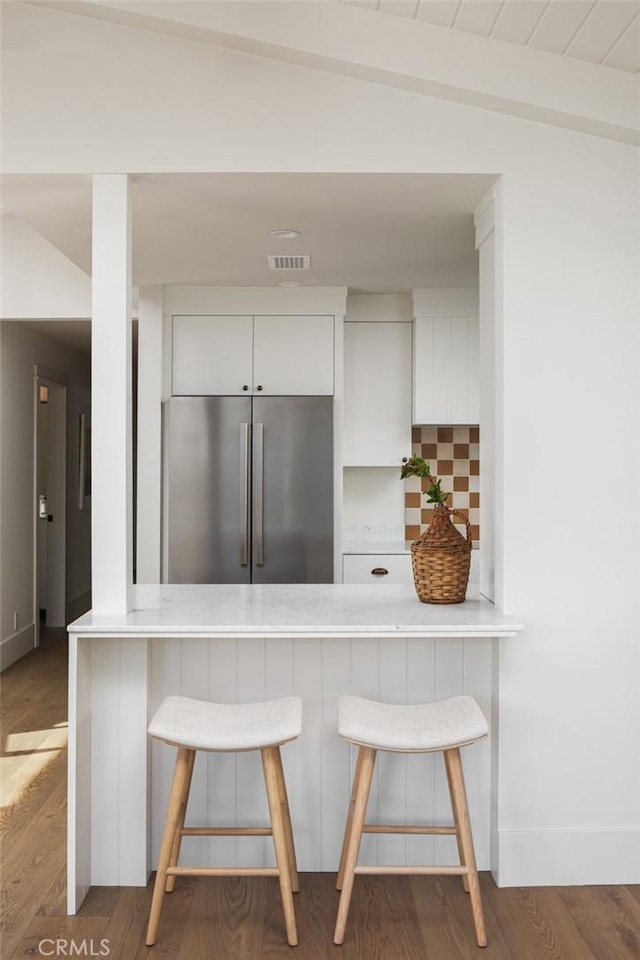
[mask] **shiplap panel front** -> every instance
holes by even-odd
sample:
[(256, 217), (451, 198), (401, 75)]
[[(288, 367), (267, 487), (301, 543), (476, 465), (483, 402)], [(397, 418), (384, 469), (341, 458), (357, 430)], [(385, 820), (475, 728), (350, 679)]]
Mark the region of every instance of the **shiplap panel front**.
[[(348, 639), (202, 639), (153, 641), (149, 703), (151, 713), (164, 696), (177, 694), (227, 702), (247, 702), (295, 694), (304, 698), (303, 732), (298, 741), (281, 747), (301, 871), (335, 871), (338, 863), (357, 750), (339, 739), (336, 730), (338, 696), (348, 693), (400, 703), (425, 702), (466, 692), (474, 694), (488, 717), (491, 700), (492, 649), (490, 640), (375, 638), (355, 637)], [(268, 816), (259, 753), (198, 755), (187, 821), (214, 824), (267, 824)], [(441, 755), (404, 756), (379, 753), (367, 817), (370, 822), (452, 822)], [(361, 863), (423, 863), (456, 861), (455, 840), (446, 838), (365, 835), (363, 839)], [(462, 752), (479, 864), (483, 870), (489, 867), (490, 751), (488, 744), (478, 744)], [(180, 862), (250, 865), (274, 862), (270, 838), (213, 839), (185, 838)], [(152, 777), (153, 864), (156, 860), (176, 750), (154, 742)]]
[[(115, 685), (92, 684), (91, 742), (91, 757), (99, 757), (100, 777), (94, 776), (92, 767), (91, 878), (92, 883), (108, 884), (115, 883), (118, 872), (118, 831), (117, 802), (114, 802), (113, 785), (118, 785), (118, 736), (113, 729), (113, 717), (117, 715), (118, 695)], [(97, 644), (92, 651), (92, 675), (120, 678), (120, 641), (108, 644)], [(112, 785), (110, 790), (105, 789), (106, 782)]]
[[(351, 640), (350, 693), (373, 699), (379, 699), (379, 640), (357, 637)], [(378, 861), (378, 835), (372, 834), (362, 836), (360, 852), (360, 863), (364, 865), (375, 865)], [(368, 822), (379, 822), (378, 789), (379, 768), (376, 763), (368, 806)], [(350, 783), (352, 782), (357, 758), (357, 747), (350, 745)]]
[[(464, 641), (460, 639), (444, 640), (437, 638), (435, 656), (435, 700), (442, 700), (462, 693), (464, 685)], [(453, 823), (448, 790), (446, 773), (442, 754), (436, 754), (434, 758), (435, 766), (434, 778), (435, 782), (435, 822), (441, 824), (449, 824)], [(435, 836), (434, 841), (434, 855), (436, 863), (447, 864), (454, 864), (458, 862), (456, 839), (450, 836)]]
[(146, 638), (130, 639), (123, 638), (94, 646), (91, 650), (91, 807), (91, 883), (97, 885), (133, 885), (144, 883), (146, 878), (139, 868), (145, 859), (148, 830), (146, 819), (147, 765), (148, 745), (146, 737), (131, 736), (131, 730), (144, 730), (148, 711), (145, 679), (148, 671), (148, 648)]
[(322, 711), (323, 737), (320, 761), (321, 773), (321, 815), (320, 828), (322, 852), (321, 871), (331, 871), (339, 861), (343, 838), (346, 813), (349, 804), (351, 788), (350, 782), (351, 770), (349, 745), (336, 735), (337, 704), (340, 696), (350, 693), (351, 643), (342, 639), (330, 638), (322, 641)]
[[(269, 822), (268, 809), (263, 782), (261, 757), (258, 751), (236, 754), (236, 816), (238, 824), (265, 826)], [(237, 702), (257, 702), (265, 699), (266, 674), (265, 667), (265, 652), (266, 640), (259, 638), (252, 638), (237, 642)], [(243, 866), (262, 865), (266, 863), (266, 845), (264, 839), (259, 837), (244, 837), (238, 840), (238, 865)], [(215, 761), (215, 754), (209, 759)]]
[[(408, 757), (404, 754), (385, 752), (378, 752), (377, 758), (378, 776), (378, 808), (382, 823), (406, 823), (406, 778)], [(379, 639), (378, 644), (379, 675), (378, 694), (381, 701), (392, 703), (403, 703), (406, 699), (407, 675), (407, 639)], [(380, 835), (378, 839), (378, 858), (381, 863), (396, 864), (406, 862), (407, 838), (403, 835)]]
[[(406, 781), (407, 799), (406, 803), (407, 821), (414, 824), (435, 822), (435, 765), (436, 757), (432, 754), (422, 754), (407, 759), (407, 772)], [(436, 639), (408, 639), (407, 644), (407, 670), (406, 703), (433, 702), (436, 698), (436, 680), (435, 661)], [(407, 840), (407, 864), (434, 864), (434, 837), (427, 835), (422, 836), (416, 835)]]
[[(221, 753), (209, 756), (203, 755), (200, 759), (206, 763), (208, 779), (208, 817), (205, 822), (212, 826), (227, 826), (235, 824), (237, 791), (235, 754)], [(237, 702), (237, 639), (225, 638), (214, 642), (203, 642), (209, 651), (209, 700), (216, 702)], [(208, 847), (209, 863), (224, 866), (236, 866), (238, 846), (244, 842), (242, 838), (228, 837), (213, 837), (203, 843), (203, 838), (193, 838), (194, 843), (199, 839), (203, 847)]]
[[(465, 775), (476, 787), (476, 798), (470, 813), (475, 842), (476, 855), (479, 862), (490, 862), (491, 786), (491, 744), (489, 739), (474, 745), (473, 749), (463, 750), (462, 755)], [(491, 700), (492, 682), (492, 640), (486, 638), (476, 641), (464, 640), (463, 676), (464, 692), (474, 697), (488, 720), (491, 721), (492, 704)]]

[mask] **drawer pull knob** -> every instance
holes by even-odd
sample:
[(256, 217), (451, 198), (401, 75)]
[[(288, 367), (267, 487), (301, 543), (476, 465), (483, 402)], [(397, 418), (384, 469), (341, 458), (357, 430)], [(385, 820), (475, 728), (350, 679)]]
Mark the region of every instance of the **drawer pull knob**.
[(381, 576), (388, 575), (388, 570), (383, 567), (376, 567), (371, 570), (371, 574), (375, 576)]

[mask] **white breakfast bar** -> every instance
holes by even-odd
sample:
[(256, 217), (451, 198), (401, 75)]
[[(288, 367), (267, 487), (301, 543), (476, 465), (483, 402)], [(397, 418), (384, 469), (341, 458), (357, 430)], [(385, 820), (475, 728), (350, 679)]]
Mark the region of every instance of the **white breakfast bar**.
[[(420, 604), (412, 586), (400, 585), (154, 585), (134, 587), (133, 609), (127, 615), (99, 616), (90, 612), (69, 626), (70, 645), (68, 841), (68, 913), (75, 914), (91, 885), (145, 885), (157, 854), (174, 757), (173, 748), (148, 741), (147, 722), (164, 696), (175, 694), (223, 702), (252, 702), (296, 693), (304, 700), (303, 735), (283, 751), (300, 870), (332, 871), (337, 865), (350, 787), (352, 756), (335, 731), (337, 698), (347, 692), (393, 702), (426, 702), (465, 692), (475, 696), (494, 728), (492, 738), (463, 754), (479, 868), (489, 868), (492, 783), (496, 775), (495, 724), (497, 706), (493, 678), (497, 638), (513, 637), (524, 627), (517, 618), (501, 614), (484, 598), (453, 605)], [(265, 824), (267, 816), (259, 754), (198, 756), (187, 817), (202, 824)], [(436, 758), (381, 753), (370, 803), (371, 815), (388, 822), (450, 820), (445, 775)], [(369, 835), (363, 840), (362, 863), (456, 862), (455, 841), (450, 837)], [(246, 865), (268, 863), (271, 853), (262, 837), (184, 838), (185, 858), (194, 864)]]

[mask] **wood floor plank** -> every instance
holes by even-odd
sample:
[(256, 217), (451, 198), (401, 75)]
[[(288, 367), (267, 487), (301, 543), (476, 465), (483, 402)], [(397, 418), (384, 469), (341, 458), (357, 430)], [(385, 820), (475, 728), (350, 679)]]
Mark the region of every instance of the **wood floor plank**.
[[(341, 947), (336, 947), (332, 941), (339, 895), (335, 889), (336, 873), (300, 873), (300, 891), (294, 896), (299, 942), (294, 954), (295, 960), (334, 960), (338, 958), (354, 960), (353, 943), (346, 943)], [(286, 939), (279, 889), (277, 883), (268, 887), (268, 894), (261, 960), (279, 960), (284, 956), (283, 951)]]
[[(464, 891), (459, 877), (451, 876), (414, 876), (409, 880), (425, 943), (425, 960), (438, 960), (442, 957), (455, 957), (459, 960), (470, 960), (479, 956), (469, 897)], [(482, 872), (480, 879), (488, 942), (487, 947), (482, 949), (482, 960), (511, 960), (511, 954), (505, 942), (498, 924), (485, 897), (485, 888), (494, 883), (490, 875)]]
[(61, 780), (50, 795), (51, 805), (46, 814), (34, 822), (28, 833), (28, 843), (5, 845), (3, 842), (3, 887), (6, 892), (6, 906), (0, 924), (0, 933), (4, 950), (10, 951), (22, 937), (32, 915), (37, 914), (47, 893), (58, 875), (65, 856), (66, 823), (64, 815), (60, 817), (60, 810), (64, 811), (67, 785)]
[[(66, 750), (53, 758), (45, 767), (23, 782), (9, 804), (3, 808), (0, 818), (0, 835), (2, 839), (3, 857), (9, 856), (10, 851), (21, 846), (25, 832), (31, 830), (32, 825), (44, 817), (53, 823), (64, 822), (66, 827)], [(60, 784), (64, 789), (61, 806), (53, 807), (54, 799), (59, 792)]]
[(485, 898), (493, 911), (508, 948), (520, 960), (605, 960), (605, 957), (594, 955), (575, 924), (558, 897), (549, 896), (549, 888), (511, 888), (501, 889), (489, 887)]
[[(338, 899), (335, 889), (335, 874), (319, 873), (300, 873), (300, 891), (294, 897), (299, 944), (295, 949), (295, 958), (301, 957), (305, 960), (328, 960), (338, 955), (347, 960), (351, 951), (341, 954), (331, 941)], [(268, 884), (261, 960), (274, 960), (283, 956), (284, 925), (278, 883)]]
[(598, 886), (596, 887), (571, 887), (557, 888), (559, 898), (570, 912), (577, 926), (596, 958), (611, 956), (619, 960), (640, 960), (640, 908), (637, 901), (624, 886)]
[(86, 918), (93, 917), (103, 917), (112, 918), (120, 902), (122, 888), (108, 886), (92, 887), (88, 893), (80, 908), (79, 915)]
[(629, 894), (640, 904), (640, 883), (635, 885), (626, 885), (625, 889), (626, 889)]
[(425, 944), (408, 877), (398, 876), (385, 877), (361, 875), (356, 878), (349, 920), (347, 924), (345, 939), (353, 943), (358, 957), (367, 957), (371, 960), (423, 960), (425, 952)]
[(145, 938), (153, 887), (151, 882), (146, 888), (119, 888), (120, 898), (114, 911), (108, 934), (111, 942), (113, 955), (131, 960), (146, 960), (150, 958), (157, 960), (176, 960), (185, 932), (185, 925), (188, 920), (195, 883), (194, 878), (180, 878), (173, 892), (165, 898), (158, 940), (154, 947), (146, 947)]
[(60, 865), (51, 885), (44, 895), (43, 900), (37, 911), (37, 916), (66, 916), (67, 900), (66, 894), (67, 886), (66, 880), (67, 870), (66, 860), (62, 856)]
[(62, 940), (67, 942), (73, 940), (82, 950), (82, 942), (86, 941), (85, 956), (90, 955), (90, 944), (94, 950), (94, 956), (99, 956), (100, 940), (108, 940), (108, 931), (109, 919), (101, 917), (96, 918), (35, 916), (16, 945), (12, 947), (10, 953), (3, 944), (2, 960), (21, 960), (25, 958), (41, 957), (54, 948), (49, 941), (45, 946), (44, 941)]
[(262, 937), (265, 914), (267, 879), (260, 877), (255, 878), (237, 877), (228, 878), (208, 877), (200, 878), (195, 887), (188, 916), (185, 920), (178, 960), (190, 960), (194, 957), (223, 957), (227, 960), (244, 960), (249, 957), (262, 955)]

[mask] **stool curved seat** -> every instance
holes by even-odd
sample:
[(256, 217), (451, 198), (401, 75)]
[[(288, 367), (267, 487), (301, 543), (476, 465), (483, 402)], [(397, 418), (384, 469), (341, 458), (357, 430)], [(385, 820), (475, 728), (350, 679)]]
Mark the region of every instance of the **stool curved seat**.
[(154, 715), (148, 727), (150, 736), (171, 744), (197, 750), (221, 752), (254, 750), (282, 744), (299, 737), (302, 727), (302, 699), (294, 696), (256, 703), (237, 704), (217, 703), (179, 696), (171, 696), (164, 700)]
[(344, 739), (359, 745), (369, 746), (379, 750), (405, 752), (423, 752), (440, 751), (473, 743), (488, 736), (489, 729), (486, 719), (475, 700), (471, 696), (463, 695), (436, 702), (423, 704), (389, 704), (354, 696), (340, 697), (338, 713), (338, 733)]

